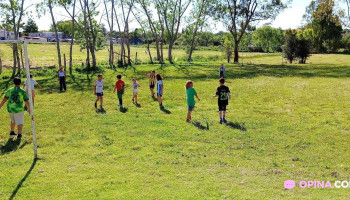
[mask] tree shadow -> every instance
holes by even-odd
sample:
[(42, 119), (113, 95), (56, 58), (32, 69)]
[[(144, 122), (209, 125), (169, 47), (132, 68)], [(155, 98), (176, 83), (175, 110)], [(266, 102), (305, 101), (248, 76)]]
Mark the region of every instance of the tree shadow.
[(161, 107), (160, 110), (166, 114), (171, 114), (171, 111), (163, 107)]
[(22, 185), (26, 180), (27, 178), (30, 174), (34, 168), (38, 159), (36, 158), (34, 158), (34, 159), (31, 166), (25, 175), (17, 185), (15, 189), (12, 193), (12, 194), (9, 199), (9, 200), (13, 200), (21, 187), (22, 187)]
[(14, 140), (13, 138), (9, 138), (5, 145), (0, 147), (1, 151), (2, 156), (3, 155), (11, 152), (17, 151), (15, 150), (20, 149), (24, 147), (27, 143), (28, 142), (24, 142), (21, 146), (19, 146), (21, 142), (21, 140), (19, 139)]
[(229, 122), (225, 124), (227, 126), (233, 129), (237, 129), (243, 131), (247, 131), (247, 130), (244, 124), (242, 124), (242, 125), (238, 123)]
[(202, 123), (197, 121), (192, 121), (194, 122), (191, 122), (194, 126), (201, 130), (209, 130), (209, 127), (202, 125)]

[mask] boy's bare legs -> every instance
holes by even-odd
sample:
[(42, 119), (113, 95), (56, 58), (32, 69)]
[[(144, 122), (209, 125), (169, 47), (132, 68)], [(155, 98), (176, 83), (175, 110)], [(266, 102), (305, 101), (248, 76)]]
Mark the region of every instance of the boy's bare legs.
[(17, 126), (18, 132), (19, 136), (20, 135), (22, 134), (23, 124)]
[(161, 106), (162, 104), (162, 97), (158, 95), (157, 99), (158, 98), (159, 105)]
[(187, 122), (190, 122), (191, 118), (191, 115), (192, 111), (188, 111), (187, 118)]
[(149, 89), (151, 90), (152, 97), (154, 97), (155, 93), (154, 94), (154, 89), (153, 88)]
[(103, 105), (103, 97), (102, 96), (98, 97), (100, 98), (100, 106), (102, 109)]
[(11, 132), (14, 132), (15, 130), (15, 124), (16, 126), (15, 122), (12, 122), (11, 120)]

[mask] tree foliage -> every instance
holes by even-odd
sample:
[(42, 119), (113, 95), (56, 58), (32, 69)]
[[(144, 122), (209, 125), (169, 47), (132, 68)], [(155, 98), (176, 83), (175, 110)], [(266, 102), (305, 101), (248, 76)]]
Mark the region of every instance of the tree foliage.
[(27, 34), (31, 33), (35, 33), (38, 32), (38, 27), (34, 20), (31, 17), (27, 22), (23, 29), (23, 33)]
[(254, 46), (258, 46), (261, 47), (264, 52), (274, 52), (278, 50), (279, 50), (283, 43), (283, 32), (282, 30), (277, 28), (273, 28), (269, 26), (265, 26), (263, 27), (258, 29), (253, 33), (252, 38), (252, 39)]

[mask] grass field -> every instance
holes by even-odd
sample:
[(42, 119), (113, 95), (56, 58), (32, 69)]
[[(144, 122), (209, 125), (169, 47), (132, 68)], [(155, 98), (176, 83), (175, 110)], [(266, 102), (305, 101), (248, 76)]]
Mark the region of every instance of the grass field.
[[(350, 137), (350, 102), (350, 68), (348, 55), (313, 55), (306, 65), (280, 65), (281, 57), (277, 54), (265, 55), (251, 54), (251, 64), (241, 65), (227, 64), (227, 80), (233, 96), (228, 109), (228, 125), (219, 125), (216, 99), (211, 98), (218, 86), (217, 71), (222, 61), (183, 63), (172, 65), (136, 65), (136, 71), (103, 69), (105, 85), (105, 114), (97, 113), (93, 107), (94, 97), (92, 88), (98, 72), (91, 74), (74, 73), (74, 77), (68, 76), (68, 93), (58, 93), (58, 84), (53, 71), (33, 71), (34, 76), (45, 89), (37, 91), (35, 111), (40, 160), (33, 161), (32, 141), (29, 116), (25, 118), (24, 139), (18, 144), (8, 140), (9, 122), (6, 108), (0, 109), (0, 199), (199, 199), (349, 199), (349, 189), (320, 189), (312, 188), (285, 190), (283, 185), (285, 180), (318, 180), (323, 181), (350, 180), (350, 154), (348, 150)], [(141, 75), (153, 69), (163, 75), (165, 88), (164, 97), (165, 112), (159, 110), (157, 102), (150, 97), (147, 78)], [(189, 79), (194, 80), (194, 86), (202, 100), (193, 113), (193, 124), (185, 123), (187, 110), (184, 84)], [(117, 111), (118, 98), (112, 93), (115, 77), (119, 73), (123, 74), (127, 89), (124, 97), (126, 112)], [(137, 77), (141, 86), (139, 94), (140, 109), (131, 103), (131, 77)], [(42, 59), (41, 63), (48, 63), (55, 60), (54, 48), (43, 56), (33, 50), (41, 48), (32, 46), (31, 60)], [(11, 73), (8, 68), (0, 77), (1, 94), (10, 86), (6, 77)], [(199, 52), (195, 55), (212, 56), (215, 52)], [(177, 49), (175, 58), (186, 54)], [(99, 55), (99, 59), (107, 59), (106, 50), (104, 55)], [(48, 94), (48, 89), (54, 89), (53, 94)], [(84, 57), (76, 56), (76, 62)]]

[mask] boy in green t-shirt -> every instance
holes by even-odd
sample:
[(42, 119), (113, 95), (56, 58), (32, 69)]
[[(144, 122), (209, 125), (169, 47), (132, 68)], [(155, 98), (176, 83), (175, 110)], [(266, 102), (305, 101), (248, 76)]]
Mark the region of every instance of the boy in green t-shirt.
[(26, 91), (20, 88), (21, 84), (21, 80), (18, 76), (14, 78), (14, 83), (15, 87), (12, 88), (7, 91), (5, 96), (3, 100), (0, 104), (0, 109), (7, 101), (7, 108), (11, 121), (11, 128), (10, 137), (15, 137), (16, 133), (14, 132), (15, 128), (16, 124), (18, 128), (18, 134), (17, 139), (21, 139), (24, 120), (24, 109), (23, 102), (25, 103), (28, 109), (28, 113), (30, 113), (28, 98)]
[(192, 118), (191, 115), (191, 114), (195, 107), (195, 96), (200, 102), (200, 100), (195, 89), (193, 87), (193, 81), (187, 81), (185, 88), (186, 88), (187, 101), (188, 107), (188, 111), (187, 118), (186, 122), (190, 122)]

